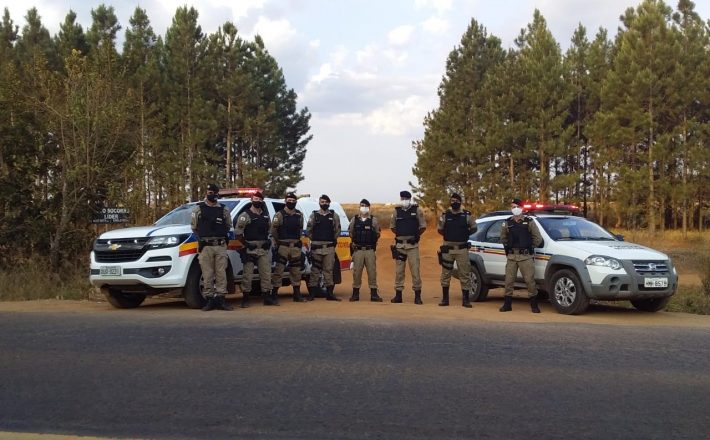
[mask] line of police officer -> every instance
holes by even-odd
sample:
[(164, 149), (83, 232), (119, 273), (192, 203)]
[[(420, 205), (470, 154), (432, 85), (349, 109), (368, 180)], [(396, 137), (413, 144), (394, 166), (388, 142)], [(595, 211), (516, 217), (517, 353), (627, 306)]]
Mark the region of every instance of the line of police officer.
[[(311, 274), (308, 281), (308, 295), (304, 299), (299, 289), (304, 264), (301, 235), (304, 214), (296, 208), (297, 198), (293, 192), (285, 196), (285, 207), (270, 219), (264, 205), (263, 196), (259, 191), (251, 196), (251, 206), (237, 217), (235, 235), (240, 244), (240, 255), (244, 265), (241, 308), (248, 307), (255, 265), (260, 275), (260, 286), (264, 296), (264, 305), (278, 306), (278, 293), (284, 270), (288, 266), (294, 302), (312, 301), (321, 291), (320, 279), (322, 275), (326, 300), (341, 301), (334, 294), (334, 279), (335, 249), (341, 229), (339, 216), (330, 209), (330, 198), (324, 194), (319, 199), (319, 209), (310, 213), (305, 233), (311, 242)], [(195, 207), (192, 214), (192, 230), (198, 236), (200, 265), (205, 280), (215, 279), (214, 284), (206, 281), (202, 289), (208, 301), (203, 310), (233, 310), (226, 301), (227, 238), (231, 227), (229, 210), (217, 202), (219, 187), (209, 184), (206, 199)], [(450, 207), (439, 217), (437, 230), (444, 238), (438, 253), (439, 263), (442, 267), (441, 279), (442, 295), (440, 306), (448, 306), (450, 281), (455, 262), (458, 268), (462, 291), (462, 306), (470, 309), (471, 265), (468, 255), (468, 237), (477, 230), (472, 213), (461, 208), (462, 197), (455, 193), (450, 196)], [(390, 228), (395, 235), (395, 242), (391, 247), (392, 257), (396, 260), (395, 293), (392, 303), (402, 303), (407, 261), (411, 273), (415, 304), (422, 305), (419, 248), (420, 237), (427, 227), (423, 210), (413, 203), (410, 191), (400, 191), (400, 206), (396, 207), (390, 220)], [(513, 199), (511, 206), (513, 215), (504, 222), (500, 235), (507, 256), (504, 306), (500, 307), (501, 312), (512, 310), (513, 284), (519, 268), (526, 282), (533, 312), (539, 313), (534, 275), (533, 248), (539, 246), (542, 240), (536, 225), (529, 217), (523, 216), (520, 199)], [(371, 302), (382, 302), (378, 292), (376, 270), (376, 248), (381, 232), (377, 219), (369, 213), (370, 203), (364, 198), (360, 203), (359, 212), (350, 222), (351, 252), (353, 264), (353, 278), (351, 302), (359, 301), (363, 270), (367, 271)], [(272, 274), (269, 253), (273, 255), (275, 266)]]

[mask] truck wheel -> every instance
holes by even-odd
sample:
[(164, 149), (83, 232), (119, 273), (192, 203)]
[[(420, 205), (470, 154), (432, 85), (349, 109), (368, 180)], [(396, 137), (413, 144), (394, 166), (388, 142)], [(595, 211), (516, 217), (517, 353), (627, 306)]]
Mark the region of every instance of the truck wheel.
[(567, 269), (562, 269), (554, 273), (550, 282), (550, 301), (559, 313), (568, 315), (581, 314), (586, 310), (589, 304), (589, 299), (583, 290), (583, 288), (578, 276), (574, 271)]
[(146, 297), (145, 295), (140, 293), (124, 292), (112, 288), (102, 289), (102, 290), (106, 297), (108, 302), (114, 307), (123, 309), (128, 308), (136, 308), (142, 304)]
[(640, 311), (649, 312), (657, 312), (665, 308), (665, 307), (670, 300), (670, 297), (666, 297), (662, 298), (658, 298), (638, 299), (630, 301), (635, 308)]
[(193, 263), (188, 273), (186, 283), (183, 289), (183, 296), (188, 307), (194, 309), (198, 309), (203, 308), (207, 301), (202, 293), (202, 284), (203, 284), (201, 268), (198, 263)]
[(475, 264), (471, 263), (471, 271), (470, 275), (471, 291), (469, 298), (471, 301), (478, 302), (486, 301), (489, 290), (489, 286), (484, 282), (479, 270)]

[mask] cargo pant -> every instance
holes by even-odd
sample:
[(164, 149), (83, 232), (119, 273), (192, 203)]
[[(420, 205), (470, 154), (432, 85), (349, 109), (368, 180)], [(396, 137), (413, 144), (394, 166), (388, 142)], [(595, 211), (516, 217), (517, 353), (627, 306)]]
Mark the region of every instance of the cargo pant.
[(359, 289), (362, 283), (362, 277), (363, 269), (367, 269), (368, 284), (370, 289), (377, 289), (376, 259), (375, 250), (373, 249), (361, 249), (359, 250), (355, 250), (352, 256), (353, 266), (353, 282), (352, 287)]
[(205, 296), (210, 297), (216, 295), (225, 295), (227, 292), (227, 269), (228, 265), (227, 244), (222, 245), (216, 245), (204, 246), (199, 253), (198, 259), (202, 273), (203, 279), (203, 292)]
[(441, 286), (444, 287), (449, 287), (454, 264), (455, 260), (458, 271), (462, 291), (470, 291), (471, 287), (471, 266), (468, 254), (468, 248), (464, 246), (460, 249), (451, 249), (447, 252), (442, 252), (442, 263)]
[(535, 268), (533, 255), (514, 253), (508, 253), (507, 257), (505, 281), (505, 296), (512, 296), (514, 289), (514, 283), (516, 279), (518, 270), (519, 268), (527, 286), (529, 299), (537, 295), (537, 289), (534, 277)]
[(252, 289), (252, 283), (255, 263), (259, 272), (261, 292), (266, 293), (271, 291), (271, 265), (269, 259), (269, 251), (262, 247), (263, 242), (251, 242), (257, 245), (256, 249), (249, 249), (249, 243), (247, 243), (246, 262), (243, 262), (242, 292), (246, 294), (250, 293)]
[(311, 271), (308, 282), (308, 287), (318, 287), (321, 273), (324, 279), (324, 283), (326, 287), (330, 287), (334, 286), (333, 271), (335, 260), (335, 246), (330, 246), (312, 250), (311, 255), (312, 262)]
[(277, 250), (277, 255), (276, 264), (273, 271), (272, 278), (272, 283), (273, 287), (278, 287), (282, 285), (282, 281), (283, 273), (287, 263), (289, 266), (290, 281), (292, 286), (299, 286), (302, 278), (302, 259), (301, 244), (300, 239), (287, 245), (283, 244), (279, 244)]
[(397, 251), (400, 255), (396, 260), (395, 283), (395, 290), (400, 291), (404, 289), (405, 273), (405, 266), (408, 262), (412, 280), (412, 286), (415, 291), (421, 290), (422, 284), (420, 273), (420, 266), (419, 249), (418, 245), (413, 245), (397, 243), (396, 247)]

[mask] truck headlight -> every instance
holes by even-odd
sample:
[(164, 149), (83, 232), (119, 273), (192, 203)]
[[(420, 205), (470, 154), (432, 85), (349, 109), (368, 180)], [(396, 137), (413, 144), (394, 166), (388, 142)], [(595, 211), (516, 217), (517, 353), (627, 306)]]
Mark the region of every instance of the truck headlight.
[(617, 260), (610, 257), (597, 255), (593, 255), (585, 259), (585, 264), (592, 266), (603, 266), (608, 267), (614, 270), (618, 270), (622, 268), (621, 263)]
[(162, 236), (157, 236), (150, 239), (147, 244), (149, 249), (155, 249), (173, 247), (178, 245), (186, 240), (189, 236), (189, 234), (184, 234), (180, 235)]

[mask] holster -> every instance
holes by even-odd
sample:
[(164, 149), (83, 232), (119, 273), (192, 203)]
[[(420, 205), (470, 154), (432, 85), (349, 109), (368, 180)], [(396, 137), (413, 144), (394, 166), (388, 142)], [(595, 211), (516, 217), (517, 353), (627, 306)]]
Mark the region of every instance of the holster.
[(392, 257), (392, 258), (396, 260), (398, 257), (399, 252), (397, 250), (396, 245), (392, 245), (390, 246)]
[(443, 267), (443, 259), (442, 252), (440, 250), (436, 252), (438, 253), (437, 254), (438, 264)]

